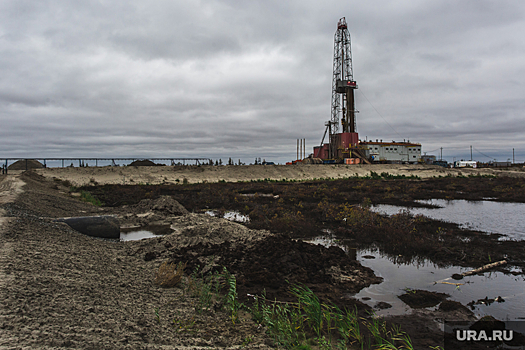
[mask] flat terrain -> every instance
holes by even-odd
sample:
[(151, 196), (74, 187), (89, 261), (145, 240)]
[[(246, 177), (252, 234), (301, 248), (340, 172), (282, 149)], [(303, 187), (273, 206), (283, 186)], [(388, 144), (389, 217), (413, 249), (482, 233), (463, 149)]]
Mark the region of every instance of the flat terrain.
[(268, 165), (232, 166), (187, 166), (123, 167), (51, 168), (34, 170), (48, 179), (54, 177), (64, 180), (69, 180), (74, 186), (82, 186), (95, 183), (102, 184), (171, 184), (183, 183), (184, 179), (189, 183), (197, 183), (206, 182), (210, 183), (222, 181), (231, 182), (259, 180), (304, 180), (338, 178), (369, 175), (372, 171), (380, 174), (384, 172), (395, 175), (417, 176), (421, 178), (429, 178), (434, 176), (481, 175), (489, 175), (506, 174), (506, 176), (525, 176), (525, 173), (522, 168), (513, 168), (509, 170), (479, 169), (452, 169), (429, 165), (299, 165), (295, 166), (279, 165)]
[[(456, 170), (430, 166), (310, 166), (129, 167), (43, 169), (0, 177), (0, 349), (54, 349), (71, 348), (94, 349), (139, 349), (270, 348), (277, 344), (245, 310), (241, 310), (239, 322), (233, 323), (222, 302), (215, 297), (205, 308), (195, 289), (197, 277), (209, 272), (221, 273), (223, 266), (236, 276), (239, 300), (249, 305), (254, 301), (247, 294), (260, 295), (266, 291), (269, 300), (292, 301), (289, 290), (291, 284), (305, 284), (325, 301), (342, 308), (357, 309), (360, 316), (367, 317), (370, 308), (350, 296), (362, 288), (381, 281), (371, 270), (362, 266), (339, 249), (310, 245), (294, 239), (309, 227), (339, 229), (339, 233), (364, 246), (401, 237), (416, 226), (429, 237), (419, 242), (434, 242), (435, 223), (402, 217), (392, 221), (361, 211), (359, 203), (392, 201), (411, 202), (420, 192), (436, 190), (430, 181), (442, 181), (443, 196), (462, 196), (473, 181), (485, 181), (485, 191), (492, 191), (493, 174), (510, 175), (501, 181), (500, 200), (520, 201), (524, 173), (519, 170), (503, 171), (468, 169)], [(119, 242), (90, 238), (54, 220), (60, 217), (89, 216), (116, 215), (123, 226), (143, 225), (168, 222), (174, 230), (174, 234), (141, 241)], [(455, 307), (447, 310), (418, 310), (409, 315), (390, 319), (410, 335), (416, 348), (427, 348), (441, 344), (442, 337), (436, 318), (468, 319), (472, 317), (466, 309)], [(452, 263), (475, 267), (485, 262), (467, 254), (455, 236), (475, 237), (480, 235), (449, 226), (440, 251), (415, 252), (414, 257), (427, 257), (443, 264)], [(155, 284), (155, 273), (164, 261), (186, 264), (182, 283), (173, 288), (162, 288)], [(237, 209), (254, 219), (246, 226), (199, 213), (205, 209), (229, 210)], [(353, 179), (345, 182), (348, 188), (341, 191), (344, 182), (312, 180), (322, 178), (343, 178), (370, 175), (370, 171), (423, 179)], [(107, 204), (100, 207), (81, 201), (75, 186), (89, 192)], [(497, 240), (496, 236), (477, 240), (476, 253), (482, 256)], [(346, 215), (354, 214), (367, 220), (342, 221), (341, 211)], [(287, 180), (283, 183), (257, 182), (264, 179)], [(384, 248), (393, 255), (404, 246)], [(334, 199), (325, 207), (319, 206), (324, 198)], [(368, 240), (360, 240), (360, 230), (366, 230)], [(523, 248), (517, 247), (515, 259), (520, 260)], [(291, 180), (309, 180), (298, 184)], [(462, 177), (443, 178), (450, 174)]]

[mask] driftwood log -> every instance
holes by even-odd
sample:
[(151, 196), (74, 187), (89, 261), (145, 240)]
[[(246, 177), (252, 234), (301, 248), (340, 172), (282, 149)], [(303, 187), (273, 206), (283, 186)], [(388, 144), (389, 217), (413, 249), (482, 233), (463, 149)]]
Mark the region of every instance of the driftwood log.
[(463, 276), (467, 276), (479, 273), (493, 268), (499, 266), (507, 264), (507, 261), (505, 260), (501, 260), (503, 261), (500, 261), (488, 264), (476, 269), (462, 273), (461, 275)]

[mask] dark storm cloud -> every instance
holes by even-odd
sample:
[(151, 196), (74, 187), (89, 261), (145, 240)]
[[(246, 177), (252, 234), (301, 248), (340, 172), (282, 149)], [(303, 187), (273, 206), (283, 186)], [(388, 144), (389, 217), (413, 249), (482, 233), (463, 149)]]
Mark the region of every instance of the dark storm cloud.
[(0, 3), (0, 136), (3, 142), (1, 156), (197, 156), (245, 158), (249, 161), (256, 156), (270, 156), (281, 162), (294, 158), (296, 138), (307, 138), (309, 149), (320, 142), (326, 120), (330, 119), (333, 38), (338, 18), (345, 16), (352, 36), (354, 75), (360, 87), (357, 93), (358, 129), (362, 138), (395, 139), (407, 138), (423, 143), (423, 151), (442, 147), (464, 149), (474, 143), (479, 150), (507, 149), (510, 144), (525, 151), (523, 113), (525, 108), (523, 80), (525, 75), (524, 6), (518, 3), (489, 1), (362, 2), (254, 1), (87, 1), (77, 2), (52, 0), (35, 2), (7, 0)]

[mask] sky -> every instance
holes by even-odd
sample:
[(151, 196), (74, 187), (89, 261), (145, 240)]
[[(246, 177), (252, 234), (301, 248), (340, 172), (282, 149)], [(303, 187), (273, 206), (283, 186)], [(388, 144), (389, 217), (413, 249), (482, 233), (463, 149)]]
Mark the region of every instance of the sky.
[(516, 162), (525, 160), (525, 2), (476, 0), (324, 1), (301, 0), (279, 1), (200, 0), (138, 1), (2, 0), (0, 4), (0, 157), (177, 157), (234, 158), (249, 163), (258, 157), (281, 164), (296, 158), (296, 139), (306, 139), (307, 152), (320, 143), (330, 114), (334, 36), (339, 18), (345, 17), (351, 34), (354, 78), (360, 88), (356, 91), (357, 129), (360, 138), (420, 142), (424, 152), (449, 160), (470, 159), (470, 145), (475, 161), (512, 160), (514, 148)]

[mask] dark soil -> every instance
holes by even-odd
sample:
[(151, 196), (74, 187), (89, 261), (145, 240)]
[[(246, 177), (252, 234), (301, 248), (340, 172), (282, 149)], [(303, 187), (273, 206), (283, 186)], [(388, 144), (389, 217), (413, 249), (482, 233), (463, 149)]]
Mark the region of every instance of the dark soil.
[(249, 217), (248, 228), (267, 229), (273, 232), (286, 234), (293, 238), (317, 236), (324, 230), (329, 229), (339, 237), (353, 239), (357, 248), (378, 248), (398, 262), (404, 263), (419, 259), (428, 259), (440, 266), (456, 265), (468, 267), (478, 267), (490, 262), (489, 255), (493, 261), (507, 259), (511, 264), (525, 266), (525, 242), (499, 241), (499, 236), (461, 229), (458, 225), (403, 213), (388, 217), (367, 210), (366, 206), (373, 204), (385, 204), (422, 206), (414, 200), (431, 198), (481, 200), (487, 196), (499, 201), (525, 202), (525, 178), (497, 177), (446, 177), (423, 180), (411, 179), (392, 179), (386, 178), (369, 179), (357, 178), (330, 181), (280, 182), (225, 183), (182, 185), (157, 185), (143, 186), (111, 185), (83, 188), (96, 196), (109, 207), (135, 204), (145, 198), (155, 199), (163, 195), (170, 195), (189, 210), (196, 212), (213, 209), (220, 214), (233, 209)]
[(37, 169), (44, 168), (43, 164), (37, 161), (38, 160), (29, 159), (25, 159), (23, 160), (19, 160), (12, 164), (8, 166), (8, 170), (24, 170)]
[(160, 164), (157, 164), (150, 160), (146, 159), (144, 160), (139, 160), (133, 161), (133, 162), (128, 165), (130, 166), (157, 166)]
[(402, 301), (408, 305), (413, 308), (423, 308), (432, 307), (437, 305), (444, 300), (451, 296), (444, 293), (425, 291), (426, 290), (408, 290), (405, 294), (398, 296)]
[(205, 245), (201, 244), (180, 249), (172, 249), (172, 260), (176, 263), (180, 261), (187, 263), (187, 271), (194, 271), (200, 267), (205, 268), (202, 261), (213, 260), (212, 268), (206, 270), (219, 272), (224, 267), (237, 276), (238, 289), (239, 297), (244, 301), (250, 299), (247, 294), (256, 295), (262, 295), (264, 290), (267, 298), (271, 300), (292, 301), (289, 291), (291, 285), (303, 284), (307, 286), (323, 299), (327, 299), (342, 307), (348, 307), (352, 309), (356, 305), (363, 310), (363, 305), (350, 298), (346, 297), (349, 293), (355, 293), (372, 283), (380, 283), (382, 278), (376, 277), (371, 269), (363, 267), (355, 260), (351, 259), (342, 249), (336, 247), (326, 248), (322, 246), (309, 244), (281, 236), (272, 236), (258, 242), (247, 250), (245, 246), (232, 247), (230, 241), (219, 245)]
[(457, 310), (461, 310), (465, 312), (465, 313), (469, 313), (472, 314), (472, 311), (471, 311), (466, 307), (462, 304), (456, 301), (448, 300), (443, 300), (439, 306), (439, 310), (441, 311), (448, 312)]

